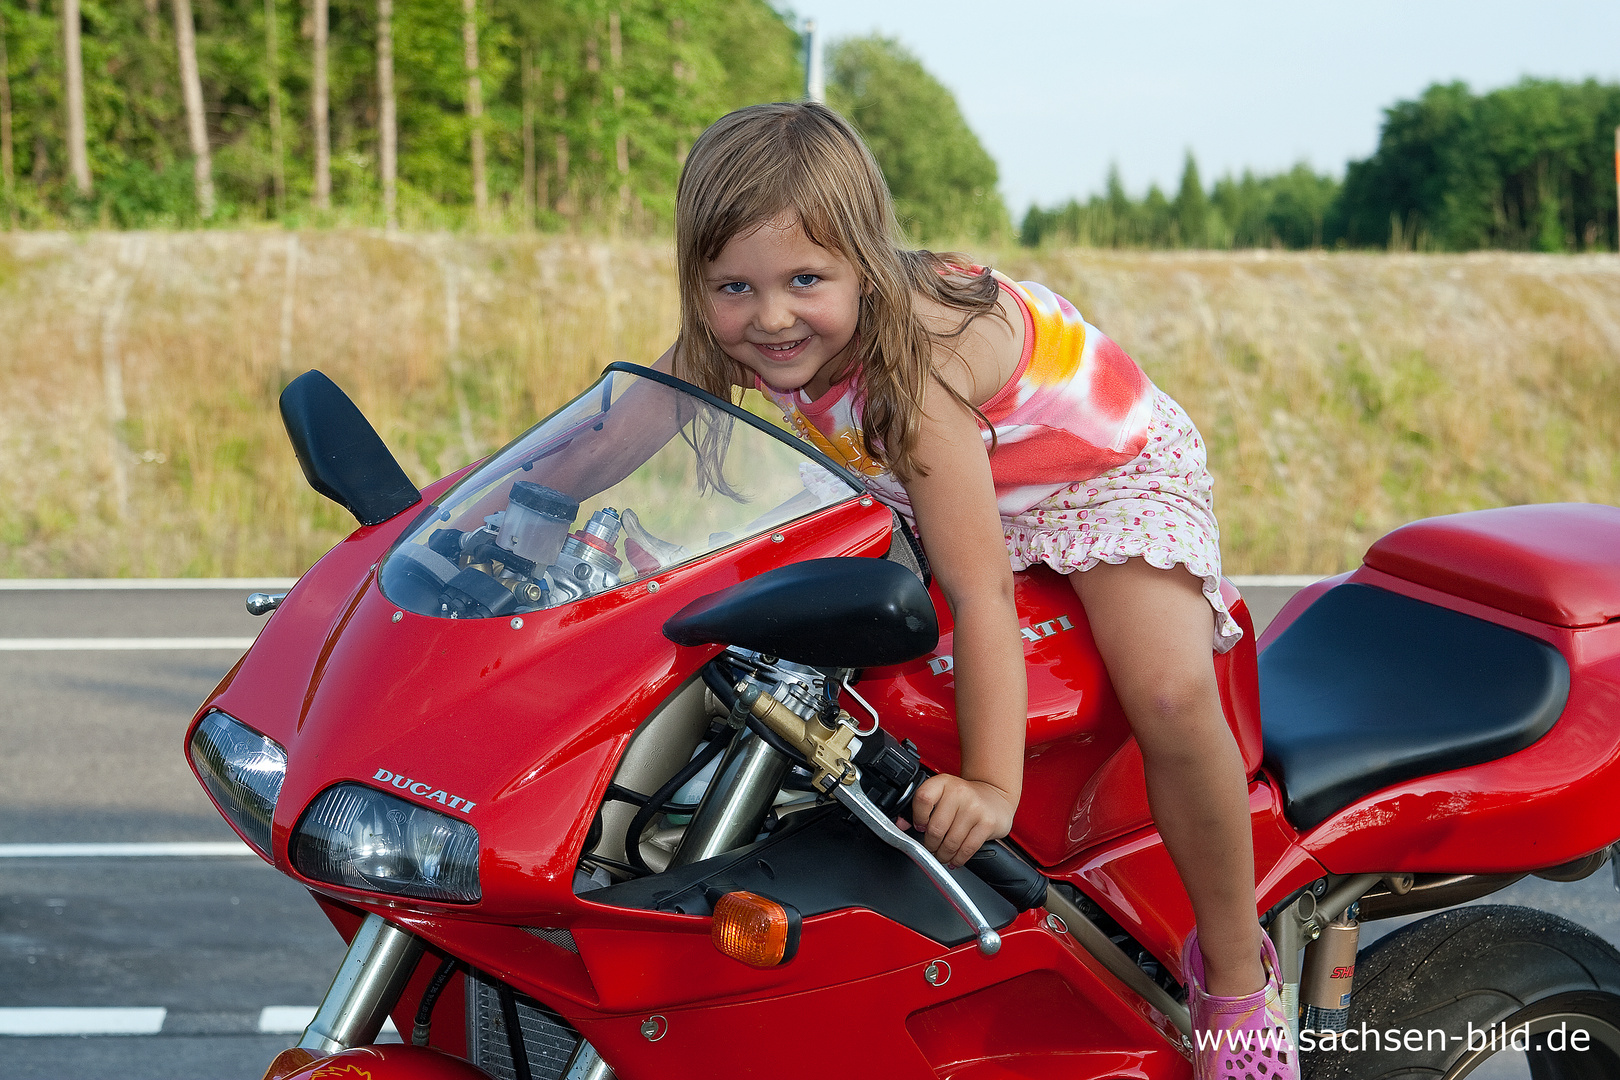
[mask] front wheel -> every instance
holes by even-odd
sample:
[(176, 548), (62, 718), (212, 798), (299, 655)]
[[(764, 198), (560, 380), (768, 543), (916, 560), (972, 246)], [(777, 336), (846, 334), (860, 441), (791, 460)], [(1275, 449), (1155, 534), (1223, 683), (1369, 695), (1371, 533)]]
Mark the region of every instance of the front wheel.
[(1373, 944), (1358, 956), (1348, 1030), (1341, 1036), (1316, 1035), (1302, 1040), (1303, 1076), (1310, 1080), (1610, 1080), (1620, 1077), (1620, 952), (1584, 928), (1555, 916), (1519, 906), (1478, 906), (1450, 910), (1404, 928)]

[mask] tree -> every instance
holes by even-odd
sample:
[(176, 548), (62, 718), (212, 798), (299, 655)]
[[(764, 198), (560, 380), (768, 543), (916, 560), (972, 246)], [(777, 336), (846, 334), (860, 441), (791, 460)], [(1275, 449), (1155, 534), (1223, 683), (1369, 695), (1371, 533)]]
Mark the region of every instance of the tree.
[(314, 184), (313, 205), (320, 210), (330, 209), (331, 203), (331, 159), (328, 38), (330, 13), (328, 0), (313, 0), (313, 61), (311, 77), (311, 111), (314, 142)]
[(278, 29), (279, 17), (275, 0), (264, 0), (265, 42), (265, 79), (267, 95), (267, 115), (271, 153), (271, 173), (272, 193), (277, 217), (285, 212), (286, 192), (282, 122)]
[(205, 219), (212, 217), (215, 207), (209, 144), (197, 58), (194, 24), (190, 0), (173, 0), (178, 58), (193, 164), (195, 198), (200, 216)]
[[(543, 3), (485, 3), (474, 10), (482, 118), (469, 120), (464, 6), (447, 0), (387, 0), (389, 19), (374, 0), (191, 0), (197, 95), (188, 94), (178, 64), (180, 27), (167, 16), (175, 0), (82, 1), (80, 107), (69, 110), (67, 0), (3, 0), (13, 127), (14, 206), (21, 224), (48, 226), (102, 220), (129, 227), (178, 227), (198, 220), (197, 163), (188, 97), (204, 103), (215, 221), (298, 220), (311, 209), (335, 208), (324, 220), (386, 221), (389, 162), (393, 159), (396, 217), (408, 226), (455, 227), (472, 221), (477, 200), (470, 149), (475, 127), (484, 139), (484, 202), (492, 224), (505, 217), (551, 227), (663, 229), (671, 219), (676, 180), (685, 149), (706, 125), (735, 105), (793, 97), (802, 83), (795, 30), (764, 0), (547, 0)], [(93, 192), (82, 196), (74, 176), (70, 116), (82, 116), (85, 175), (95, 177)], [(386, 59), (393, 58), (394, 133), (389, 136)], [(527, 91), (521, 57), (530, 54)], [(285, 116), (309, 117), (289, 128)]]
[(828, 104), (850, 119), (870, 147), (890, 187), (901, 222), (917, 242), (926, 243), (961, 239), (988, 240), (1004, 235), (1009, 226), (1007, 211), (997, 190), (997, 167), (966, 123), (949, 91), (924, 69), (920, 62), (893, 39), (869, 37), (840, 40), (829, 51)]
[(1374, 155), (1349, 165), (1338, 215), (1350, 244), (1415, 244), (1450, 250), (1495, 247), (1532, 250), (1613, 249), (1615, 242), (1615, 186), (1610, 168), (1611, 133), (1620, 121), (1620, 86), (1595, 83), (1568, 84), (1526, 78), (1517, 85), (1475, 96), (1463, 82), (1431, 86), (1415, 101), (1400, 101), (1387, 110)]
[(488, 190), (486, 172), (486, 154), (483, 124), (483, 102), (482, 85), (479, 73), (479, 57), (476, 0), (463, 0), (464, 21), (463, 26), (464, 62), (467, 72), (466, 95), (466, 114), (470, 129), (469, 142), (473, 201), (476, 216), (481, 222), (488, 214)]
[(81, 37), (81, 18), (78, 0), (62, 0), (61, 11), (65, 76), (67, 127), (67, 143), (70, 172), (80, 196), (87, 197), (91, 194), (91, 176), (88, 159), (84, 73)]
[(385, 226), (390, 229), (397, 227), (397, 118), (394, 85), (392, 34), (393, 9), (392, 0), (377, 0), (377, 79), (379, 103), (379, 154)]
[(1197, 248), (1208, 246), (1208, 203), (1193, 154), (1189, 149), (1185, 157), (1184, 167), (1177, 195), (1173, 203), (1173, 214), (1178, 236), (1179, 246)]
[(0, 10), (0, 171), (3, 175), (3, 196), (8, 228), (16, 228), (18, 220), (14, 188), (14, 155), (9, 65), (5, 39), (6, 27), (3, 10)]

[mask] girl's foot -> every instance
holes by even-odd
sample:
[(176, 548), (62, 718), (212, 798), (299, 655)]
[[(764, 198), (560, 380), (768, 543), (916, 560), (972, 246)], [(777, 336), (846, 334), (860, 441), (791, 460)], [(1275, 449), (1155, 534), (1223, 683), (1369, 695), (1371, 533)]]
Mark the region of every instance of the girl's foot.
[(1299, 1080), (1298, 1057), (1282, 1004), (1279, 966), (1274, 948), (1268, 937), (1261, 936), (1267, 986), (1254, 994), (1238, 997), (1213, 996), (1205, 990), (1204, 965), (1195, 930), (1187, 939), (1183, 951), (1183, 969), (1186, 974), (1194, 1039), (1194, 1080)]

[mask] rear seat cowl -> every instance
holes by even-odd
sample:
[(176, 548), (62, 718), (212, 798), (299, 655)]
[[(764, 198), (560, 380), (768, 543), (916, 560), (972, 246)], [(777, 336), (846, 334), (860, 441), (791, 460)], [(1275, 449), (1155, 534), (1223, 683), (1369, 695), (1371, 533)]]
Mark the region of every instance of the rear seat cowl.
[(1546, 624), (1571, 628), (1596, 626), (1620, 618), (1620, 508), (1600, 504), (1560, 503), (1503, 507), (1424, 519), (1399, 528), (1376, 541), (1365, 555), (1365, 565), (1392, 576)]

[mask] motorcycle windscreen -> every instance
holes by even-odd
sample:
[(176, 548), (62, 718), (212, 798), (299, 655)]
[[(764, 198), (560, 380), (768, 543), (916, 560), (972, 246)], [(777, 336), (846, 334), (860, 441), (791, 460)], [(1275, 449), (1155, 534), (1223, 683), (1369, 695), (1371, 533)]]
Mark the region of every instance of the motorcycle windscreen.
[(761, 534), (860, 493), (854, 483), (815, 460), (792, 440), (738, 410), (725, 410), (681, 384), (612, 368), (591, 389), (496, 453), (427, 508), (386, 557), (380, 571), (381, 589), (393, 604), (418, 614), (451, 618), (501, 617), (555, 607), (652, 575)]

